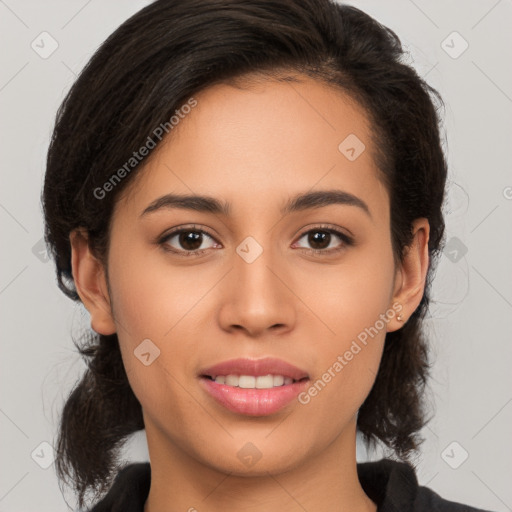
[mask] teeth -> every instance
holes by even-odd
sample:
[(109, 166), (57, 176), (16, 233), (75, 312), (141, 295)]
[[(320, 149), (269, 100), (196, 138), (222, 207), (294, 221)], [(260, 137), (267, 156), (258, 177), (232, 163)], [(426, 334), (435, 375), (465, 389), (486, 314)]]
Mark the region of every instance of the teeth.
[(264, 376), (257, 376), (259, 377), (244, 375), (239, 376), (237, 375), (217, 376), (214, 380), (218, 383), (236, 387), (247, 389), (268, 389), (285, 385), (289, 385), (294, 382), (292, 378), (279, 375), (272, 375), (271, 374)]

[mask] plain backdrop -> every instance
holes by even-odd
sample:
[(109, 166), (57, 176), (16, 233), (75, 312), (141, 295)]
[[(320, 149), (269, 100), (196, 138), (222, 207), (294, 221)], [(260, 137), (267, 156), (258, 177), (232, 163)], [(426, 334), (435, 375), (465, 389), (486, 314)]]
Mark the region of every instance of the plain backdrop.
[[(411, 64), (442, 94), (446, 104), (445, 123), (449, 169), (448, 200), (446, 205), (447, 247), (441, 258), (433, 290), (433, 302), (428, 323), (434, 363), (430, 392), (436, 415), (423, 433), (426, 438), (416, 465), (419, 482), (430, 487), (445, 498), (500, 512), (512, 510), (511, 464), (512, 388), (511, 384), (512, 348), (512, 221), (512, 71), (512, 4), (509, 0), (393, 1), (364, 0), (352, 3), (395, 31), (408, 51)], [(47, 148), (57, 108), (79, 72), (103, 40), (127, 18), (148, 3), (141, 0), (0, 0), (1, 75), (0, 82), (1, 135), (1, 170), (0, 207), (1, 238), (0, 293), (2, 350), (0, 360), (1, 393), (0, 398), (0, 511), (61, 512), (68, 510), (54, 471), (52, 449), (62, 403), (84, 367), (72, 344), (71, 335), (88, 326), (88, 314), (69, 300), (57, 289), (53, 263), (48, 261), (42, 243), (43, 225), (40, 202)], [(144, 432), (132, 437), (125, 451), (126, 460), (148, 460)], [(360, 445), (357, 458), (362, 461), (368, 456)], [(64, 493), (69, 503), (73, 503), (72, 494)]]

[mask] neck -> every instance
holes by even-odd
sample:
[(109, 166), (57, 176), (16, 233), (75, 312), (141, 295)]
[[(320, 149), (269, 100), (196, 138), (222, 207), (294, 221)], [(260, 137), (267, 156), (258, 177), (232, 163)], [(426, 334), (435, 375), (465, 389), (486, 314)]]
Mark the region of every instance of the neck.
[(163, 440), (163, 433), (155, 429), (148, 432), (148, 424), (146, 428), (151, 465), (151, 485), (144, 512), (223, 512), (228, 509), (243, 512), (300, 512), (338, 512), (342, 511), (361, 512), (376, 512), (377, 508), (364, 492), (357, 477), (355, 423), (321, 452), (312, 454), (298, 466), (284, 472), (266, 471), (254, 476), (245, 476), (231, 472), (223, 472), (192, 457), (175, 445)]

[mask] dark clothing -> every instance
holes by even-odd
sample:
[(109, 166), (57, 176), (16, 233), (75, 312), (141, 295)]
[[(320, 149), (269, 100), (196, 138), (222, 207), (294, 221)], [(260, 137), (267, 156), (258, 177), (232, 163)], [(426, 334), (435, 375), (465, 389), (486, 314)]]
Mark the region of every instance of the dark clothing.
[[(357, 464), (358, 477), (365, 492), (378, 506), (378, 512), (487, 512), (462, 504), (445, 500), (427, 487), (419, 486), (413, 467), (405, 463), (384, 459), (379, 461), (361, 463)], [(145, 502), (149, 493), (151, 477), (150, 462), (130, 464), (121, 470), (116, 477), (111, 488), (105, 497), (92, 508), (90, 512), (143, 512)]]

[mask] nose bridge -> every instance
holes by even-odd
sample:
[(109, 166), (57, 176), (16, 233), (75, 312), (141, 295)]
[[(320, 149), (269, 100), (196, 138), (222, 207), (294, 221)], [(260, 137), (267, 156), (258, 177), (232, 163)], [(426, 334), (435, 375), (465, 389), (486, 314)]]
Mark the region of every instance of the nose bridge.
[(236, 248), (236, 256), (234, 259), (234, 272), (236, 277), (237, 287), (242, 296), (246, 295), (256, 301), (275, 299), (281, 294), (282, 283), (275, 276), (276, 269), (282, 266), (278, 261), (277, 248), (271, 246), (271, 237), (268, 235), (259, 235), (258, 239), (254, 236), (247, 236)]
[(229, 296), (224, 296), (221, 312), (221, 321), (225, 329), (235, 326), (242, 327), (250, 333), (255, 334), (276, 325), (291, 327), (295, 317), (292, 301), (292, 295), (284, 284), (286, 277), (281, 269), (285, 268), (279, 257), (279, 248), (271, 246), (271, 236), (267, 233), (254, 236), (249, 236), (242, 240), (235, 249), (231, 274), (232, 285), (227, 288)]

